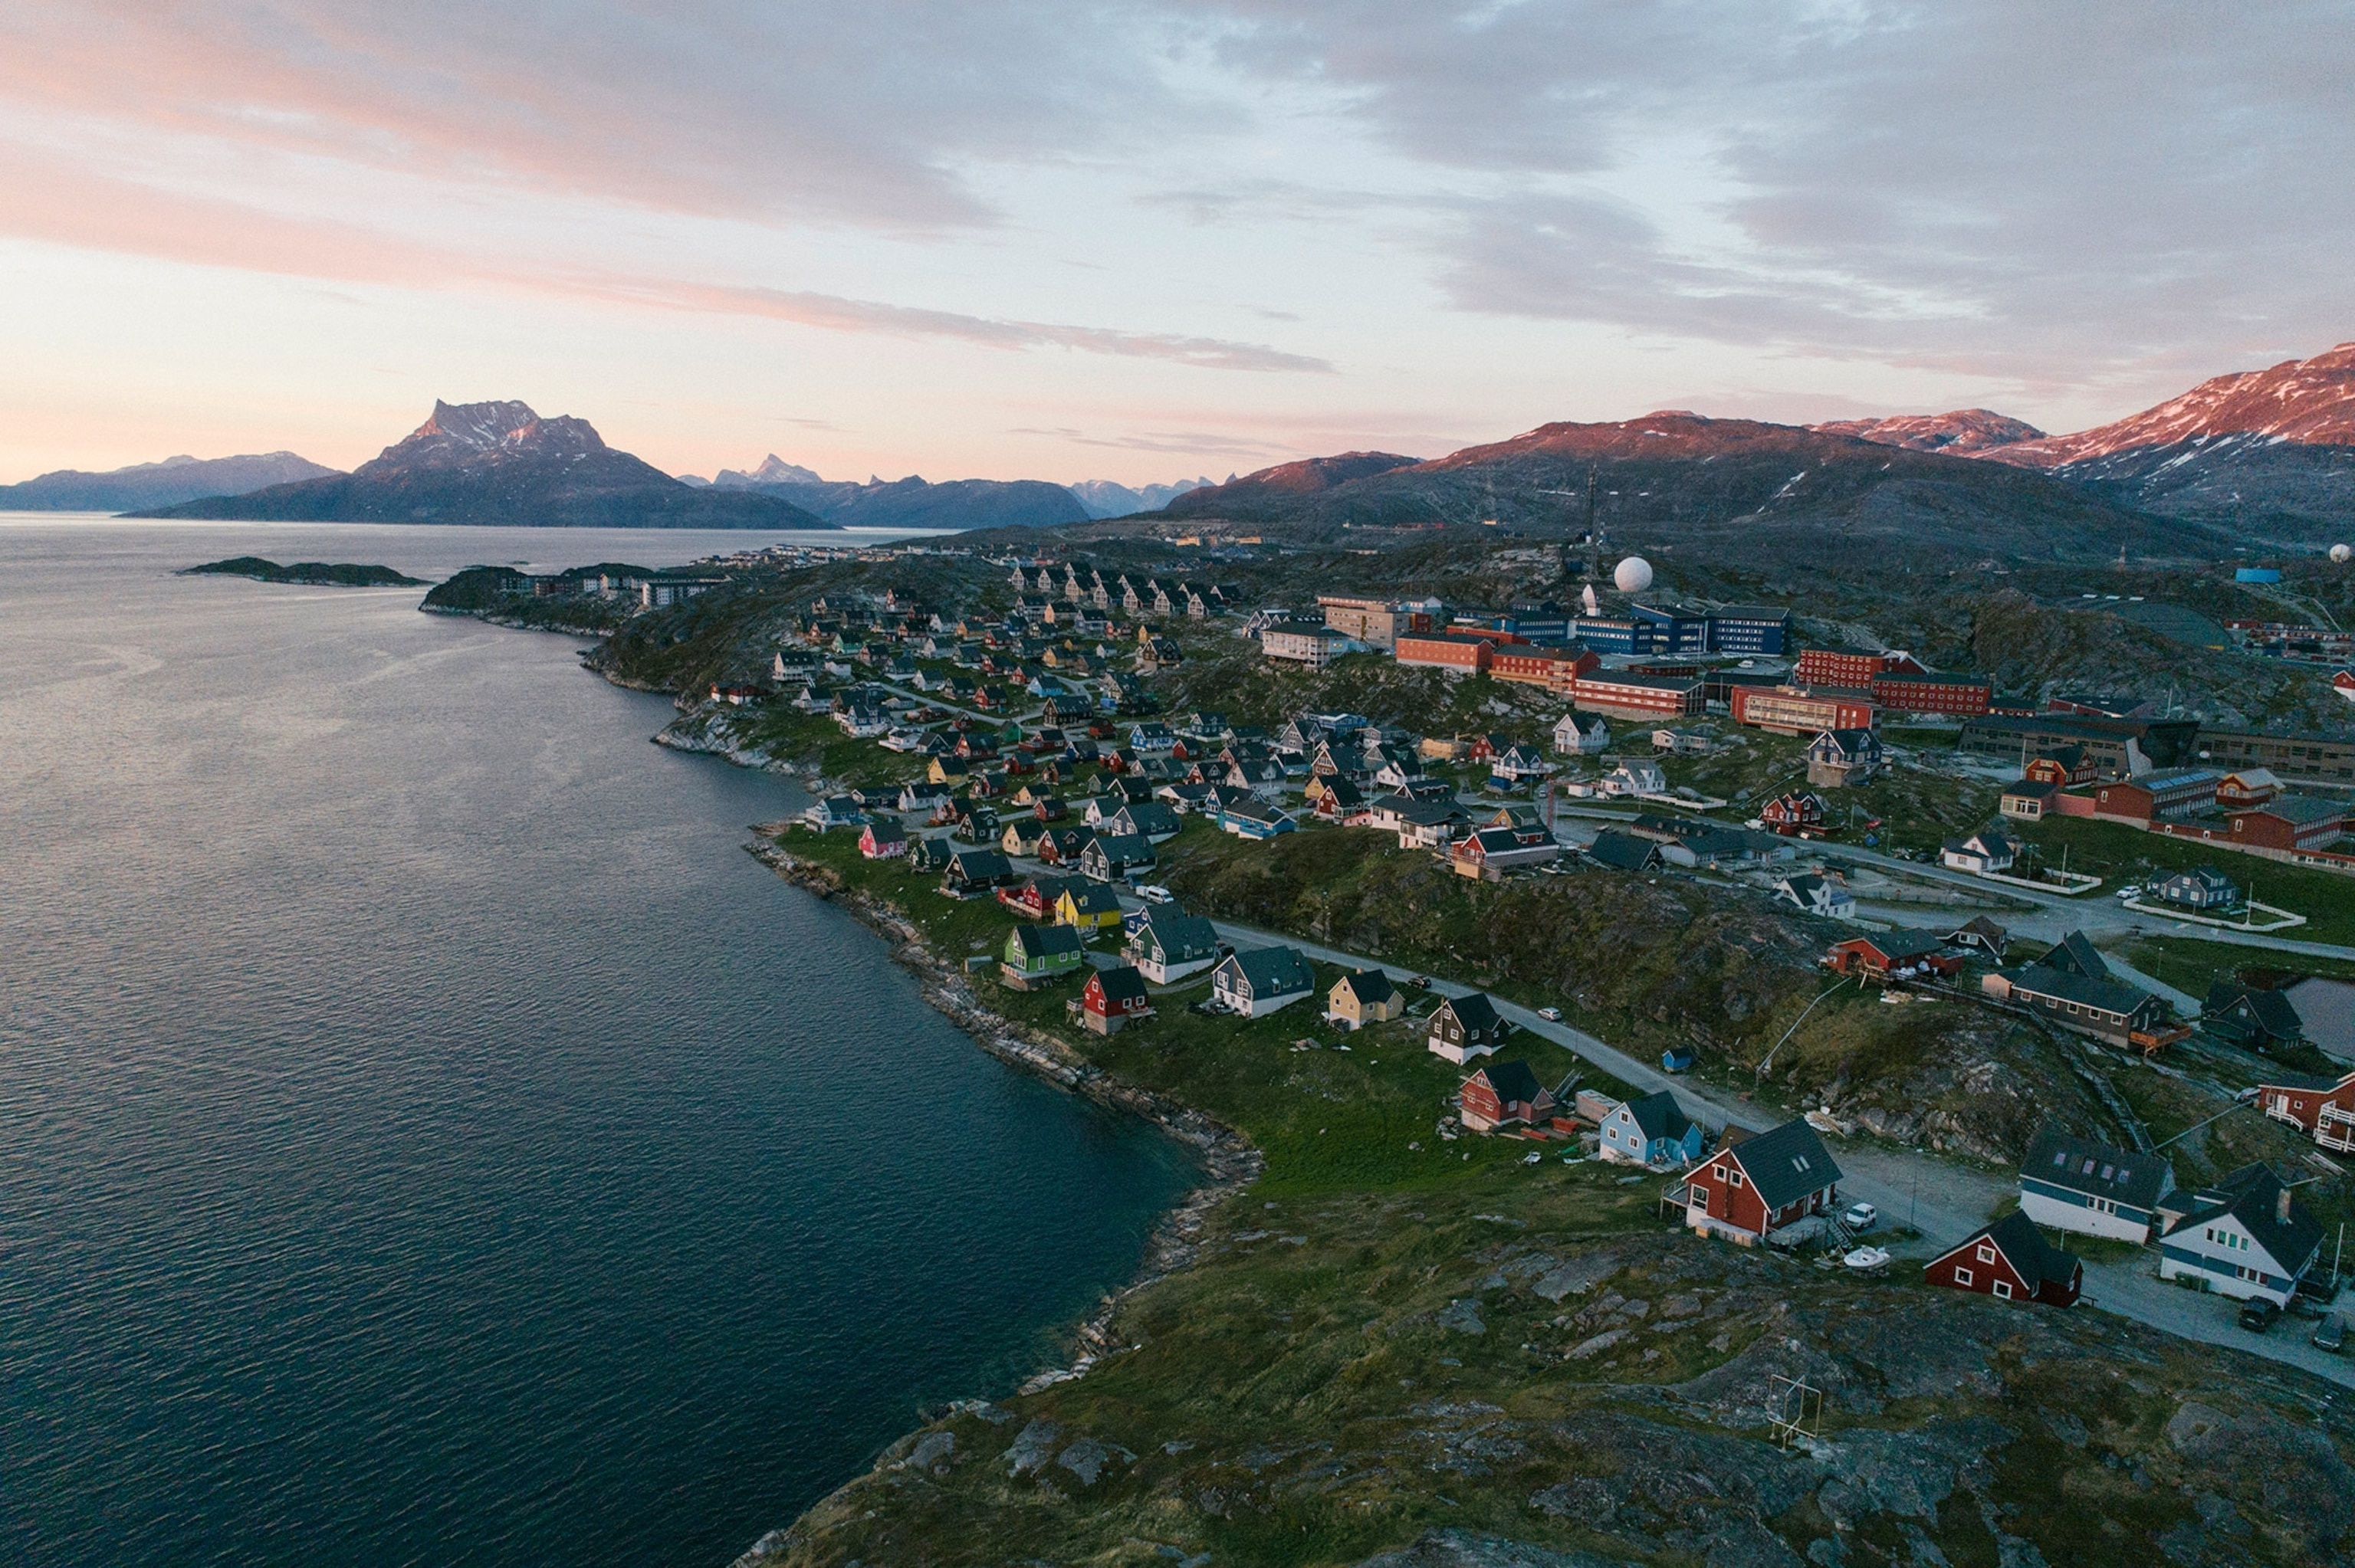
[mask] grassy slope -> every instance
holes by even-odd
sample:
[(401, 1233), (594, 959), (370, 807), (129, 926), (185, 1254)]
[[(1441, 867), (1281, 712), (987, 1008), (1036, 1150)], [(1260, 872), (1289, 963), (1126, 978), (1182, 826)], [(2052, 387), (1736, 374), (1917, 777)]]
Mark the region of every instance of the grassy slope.
[[(801, 1520), (769, 1555), (790, 1564), (1070, 1563), (1346, 1563), (1444, 1526), (1656, 1562), (1777, 1561), (1838, 1535), (1851, 1563), (1915, 1560), (1924, 1540), (1958, 1563), (1997, 1563), (2005, 1535), (2034, 1543), (2051, 1563), (2147, 1557), (2160, 1536), (2205, 1530), (2192, 1495), (2213, 1494), (2254, 1523), (2243, 1561), (2292, 1563), (2336, 1550), (2355, 1493), (2344, 1458), (2355, 1436), (2291, 1374), (2080, 1314), (2026, 1311), (1896, 1280), (1876, 1285), (1665, 1233), (1653, 1216), (1658, 1181), (1559, 1159), (1520, 1140), (1434, 1139), (1432, 1122), (1455, 1075), (1401, 1027), (1358, 1034), (1352, 1051), (1290, 1049), (1302, 1035), (1333, 1042), (1303, 1004), (1252, 1024), (1188, 1015), (1165, 997), (1162, 1016), (1105, 1042), (1069, 1030), (1060, 1013), (1076, 983), (1026, 995), (975, 977), (981, 999), (1123, 1076), (1164, 1089), (1232, 1122), (1268, 1153), (1266, 1179), (1209, 1219), (1197, 1265), (1130, 1298), (1111, 1324), (1112, 1351), (1085, 1378), (942, 1416)], [(925, 878), (858, 861), (849, 835), (792, 832), (785, 845), (901, 908), (943, 952), (995, 951), (1011, 921), (992, 905), (943, 900)], [(1826, 1460), (1795, 1458), (1764, 1440), (1770, 1372), (1803, 1372), (1831, 1393), (1821, 1430), (1840, 1441)], [(2248, 1414), (2223, 1440), (2168, 1436), (2186, 1400)]]
[(2297, 939), (2339, 944), (2355, 943), (2355, 877), (2298, 867), (2109, 822), (2052, 817), (2019, 827), (2019, 837), (2039, 847), (2046, 863), (2058, 868), (2066, 849), (2068, 868), (2107, 877), (2105, 895), (2123, 881), (2212, 864), (2266, 904), (2307, 916), (2308, 924), (2281, 935)]

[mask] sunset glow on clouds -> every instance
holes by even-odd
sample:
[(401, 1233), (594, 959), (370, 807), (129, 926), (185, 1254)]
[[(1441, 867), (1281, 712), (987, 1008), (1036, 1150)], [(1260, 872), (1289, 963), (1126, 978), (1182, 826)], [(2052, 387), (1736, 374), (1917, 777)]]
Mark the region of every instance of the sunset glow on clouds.
[(1553, 419), (1619, 418), (1664, 405), (1785, 418), (1987, 404), (2056, 429), (2094, 423), (2212, 375), (2355, 339), (2344, 268), (2355, 206), (2341, 170), (2355, 112), (2355, 6), (1539, 5), (1231, 0), (1227, 4), (537, 4), (19, 1), (0, 11), (0, 280), (8, 302), (0, 482), (44, 470), (285, 447), (348, 466), (413, 425), (432, 400), (514, 397), (594, 420), (611, 440), (678, 472), (750, 464), (770, 450), (827, 473), (1161, 480), (1360, 446), (1429, 454)]

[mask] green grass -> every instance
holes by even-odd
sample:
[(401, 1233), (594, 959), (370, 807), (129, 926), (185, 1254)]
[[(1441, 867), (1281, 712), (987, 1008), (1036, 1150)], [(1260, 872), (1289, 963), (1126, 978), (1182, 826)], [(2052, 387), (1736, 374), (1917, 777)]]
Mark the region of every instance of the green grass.
[(2344, 945), (2355, 942), (2355, 877), (2296, 866), (2109, 822), (2049, 817), (2034, 824), (2019, 824), (2019, 838), (2039, 847), (2045, 864), (2059, 868), (2065, 850), (2069, 870), (2103, 875), (2108, 882), (2094, 896), (2109, 896), (2122, 882), (2206, 865), (2215, 866), (2265, 904), (2307, 916), (2307, 925), (2281, 935), (2291, 938)]

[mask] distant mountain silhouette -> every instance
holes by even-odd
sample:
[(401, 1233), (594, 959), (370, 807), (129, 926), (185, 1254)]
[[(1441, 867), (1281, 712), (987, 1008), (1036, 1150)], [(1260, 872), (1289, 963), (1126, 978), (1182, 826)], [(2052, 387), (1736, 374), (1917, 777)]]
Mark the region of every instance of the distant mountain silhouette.
[(1092, 518), (1119, 517), (1160, 509), (1179, 495), (1217, 483), (1208, 477), (1132, 488), (1114, 482), (1099, 480), (1081, 482), (1065, 486), (1078, 498)]
[(807, 529), (833, 525), (797, 506), (768, 494), (692, 488), (631, 455), (608, 447), (589, 422), (570, 416), (543, 419), (521, 401), (499, 401), (454, 406), (437, 401), (432, 416), (410, 435), (352, 472), (276, 485), (246, 494), (201, 500), (145, 511), (141, 515), (197, 518), (567, 526)]
[[(772, 455), (750, 475), (724, 470), (714, 482), (714, 490), (723, 487), (785, 499), (837, 526), (954, 530), (1052, 526), (1088, 520), (1088, 511), (1068, 489), (1047, 482), (966, 480), (930, 483), (914, 475), (897, 482), (826, 482)], [(762, 474), (779, 472), (810, 474), (807, 480), (763, 481)]]
[(1808, 427), (1819, 432), (1854, 437), (1876, 442), (1953, 455), (1978, 455), (1995, 448), (2043, 439), (2045, 433), (2020, 420), (1979, 408), (1934, 415), (1825, 422)]
[(1163, 510), (1174, 515), (1214, 515), (1231, 517), (1282, 514), (1304, 497), (1320, 494), (1357, 481), (1418, 465), (1418, 459), (1389, 453), (1361, 451), (1294, 461), (1251, 473), (1220, 485), (1192, 490), (1172, 500)]
[(14, 485), (0, 486), (0, 510), (57, 510), (119, 512), (169, 505), (207, 497), (240, 494), (269, 486), (337, 474), (338, 471), (311, 461), (290, 451), (203, 460), (184, 455), (107, 471), (56, 471)]

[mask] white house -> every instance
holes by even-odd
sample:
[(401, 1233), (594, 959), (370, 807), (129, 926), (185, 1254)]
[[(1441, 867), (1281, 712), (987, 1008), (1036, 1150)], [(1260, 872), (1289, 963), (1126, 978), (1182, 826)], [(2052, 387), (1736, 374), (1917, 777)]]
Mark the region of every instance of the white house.
[(1785, 876), (1775, 884), (1776, 898), (1795, 904), (1805, 912), (1835, 919), (1847, 919), (1854, 917), (1856, 907), (1854, 897), (1841, 880), (1828, 874), (1806, 874)]
[(1164, 986), (1209, 968), (1220, 960), (1220, 947), (1211, 922), (1204, 917), (1170, 913), (1167, 906), (1148, 906), (1146, 919), (1127, 938), (1126, 948), (1131, 959), (1149, 982)]
[(2321, 1250), (2322, 1228), (2266, 1165), (2251, 1165), (2231, 1173), (2211, 1188), (2193, 1193), (2190, 1208), (2159, 1239), (2161, 1279), (2194, 1279), (2205, 1289), (2239, 1299), (2262, 1298), (2286, 1307)]
[(1534, 746), (1516, 744), (1490, 760), (1491, 779), (1515, 783), (1544, 778), (1555, 771), (1555, 765)]
[(1609, 734), (1602, 719), (1596, 716), (1583, 722), (1575, 712), (1565, 715), (1553, 728), (1553, 746), (1557, 753), (1574, 756), (1599, 755), (1606, 749), (1610, 742)]
[(2016, 843), (1999, 829), (1988, 828), (1964, 838), (1945, 841), (1940, 857), (1946, 867), (1977, 874), (2009, 872), (2016, 862), (2018, 851)]
[(2161, 1225), (2160, 1205), (2175, 1189), (2171, 1167), (2158, 1155), (2121, 1150), (2049, 1127), (2030, 1147), (2019, 1175), (2021, 1211), (2039, 1225), (2145, 1245)]
[(1296, 949), (1280, 946), (1233, 953), (1219, 964), (1212, 976), (1213, 999), (1232, 1012), (1256, 1019), (1314, 993), (1315, 980), (1310, 966)]
[(1668, 792), (1668, 786), (1665, 774), (1656, 762), (1637, 759), (1620, 762), (1600, 783), (1601, 791), (1607, 795), (1662, 795)]

